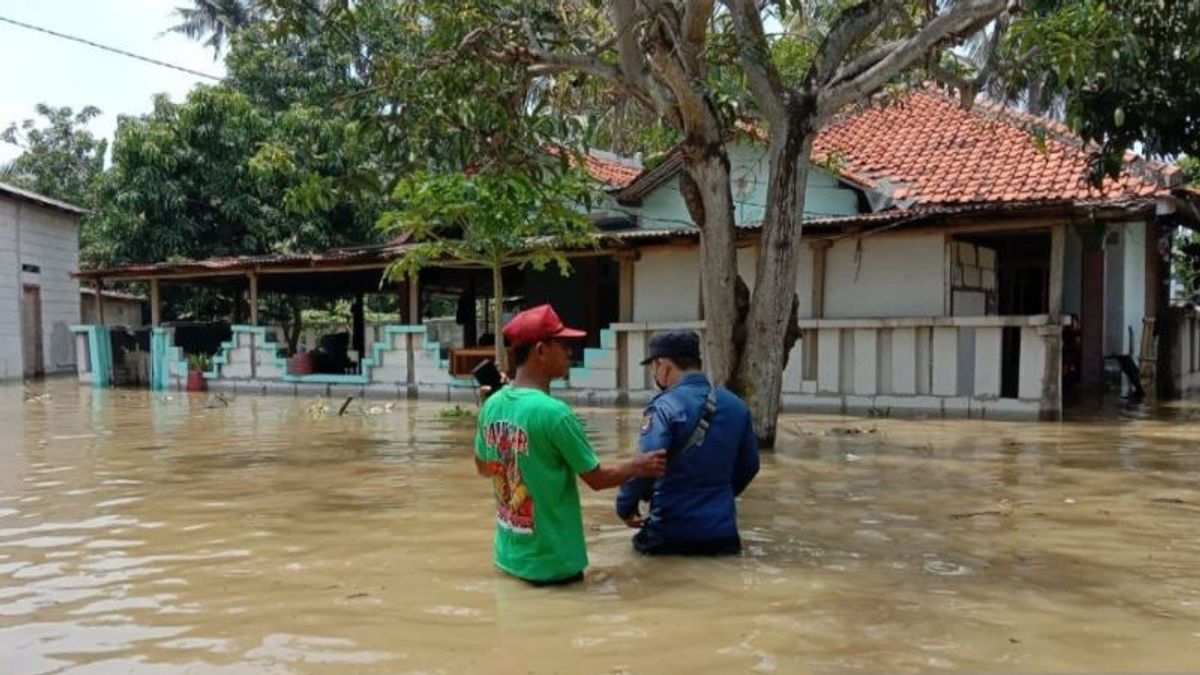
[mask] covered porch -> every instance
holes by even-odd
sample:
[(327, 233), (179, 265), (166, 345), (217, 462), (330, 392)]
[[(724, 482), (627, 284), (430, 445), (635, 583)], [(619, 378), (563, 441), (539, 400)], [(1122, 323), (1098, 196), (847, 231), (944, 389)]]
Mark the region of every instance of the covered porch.
[[(80, 379), (100, 387), (126, 383), (121, 374), (130, 343), (148, 358), (149, 384), (154, 389), (184, 389), (190, 371), (201, 365), (208, 388), (295, 394), (347, 393), (388, 397), (419, 395), (447, 399), (474, 394), (473, 366), (493, 356), (496, 331), (491, 271), (452, 265), (424, 268), (415, 279), (389, 280), (383, 272), (403, 251), (403, 243), (294, 256), (263, 256), (130, 266), (76, 272), (78, 279), (100, 290), (115, 284), (144, 284), (150, 304), (150, 324), (145, 326), (113, 326), (97, 304), (94, 324), (74, 326)], [(622, 289), (622, 270), (631, 264), (633, 252), (614, 245), (569, 254), (573, 272), (564, 278), (556, 269), (541, 270), (510, 268), (504, 269), (504, 316), (544, 301), (556, 304), (565, 320), (586, 329), (589, 335), (576, 356), (573, 380), (592, 385), (592, 367), (611, 340), (605, 327), (620, 320)], [(171, 309), (171, 298), (186, 287), (206, 289), (228, 300), (228, 312), (212, 321), (183, 321)], [(279, 297), (326, 305), (338, 300), (349, 316), (315, 319), (298, 314), (284, 326), (267, 309)]]

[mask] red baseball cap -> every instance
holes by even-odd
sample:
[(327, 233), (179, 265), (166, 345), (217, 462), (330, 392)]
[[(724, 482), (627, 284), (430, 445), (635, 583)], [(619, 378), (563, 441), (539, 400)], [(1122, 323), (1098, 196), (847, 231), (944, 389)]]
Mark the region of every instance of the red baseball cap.
[(531, 344), (552, 339), (569, 339), (586, 337), (586, 332), (566, 327), (549, 303), (518, 313), (503, 327), (503, 335), (506, 342), (512, 347)]

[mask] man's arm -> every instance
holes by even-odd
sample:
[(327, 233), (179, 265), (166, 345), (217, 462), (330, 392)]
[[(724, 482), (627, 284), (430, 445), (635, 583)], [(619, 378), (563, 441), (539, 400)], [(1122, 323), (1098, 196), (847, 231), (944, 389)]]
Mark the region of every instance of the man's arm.
[(647, 453), (638, 453), (629, 461), (614, 467), (599, 465), (594, 469), (579, 475), (588, 486), (597, 491), (618, 486), (632, 478), (655, 478), (660, 476), (666, 471), (666, 450), (657, 450)]
[[(673, 430), (669, 416), (660, 406), (653, 403), (645, 411), (639, 442), (639, 451), (644, 453), (667, 448), (674, 444)], [(656, 480), (649, 478), (636, 478), (621, 485), (615, 504), (617, 515), (631, 527), (640, 527), (642, 523), (639, 514), (640, 501), (650, 501)]]
[(738, 449), (738, 454), (735, 462), (733, 476), (733, 487), (735, 495), (740, 495), (746, 488), (759, 471), (760, 465), (757, 441), (749, 414), (746, 414), (743, 434)]

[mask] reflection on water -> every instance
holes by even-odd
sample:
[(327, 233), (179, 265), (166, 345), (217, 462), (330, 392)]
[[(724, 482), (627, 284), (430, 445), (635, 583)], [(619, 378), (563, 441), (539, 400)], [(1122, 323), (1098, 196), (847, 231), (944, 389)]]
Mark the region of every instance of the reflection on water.
[[(730, 560), (645, 560), (630, 552), (629, 533), (611, 514), (611, 493), (584, 493), (592, 567), (584, 587), (532, 590), (491, 570), (491, 493), (469, 462), (471, 423), (440, 417), (438, 405), (407, 403), (365, 411), (353, 403), (346, 417), (313, 417), (305, 399), (240, 397), (224, 409), (187, 396), (85, 389), (60, 380), (35, 391), (0, 386), (0, 672), (9, 673), (565, 672), (574, 673), (998, 670), (1181, 670), (1200, 664), (1200, 451), (1196, 443), (1200, 411), (1186, 406), (1123, 413), (1117, 421), (1079, 420), (1060, 425), (792, 416), (782, 419), (783, 441), (741, 504), (746, 554)], [(603, 457), (627, 455), (637, 439), (637, 413), (584, 410), (587, 426)]]

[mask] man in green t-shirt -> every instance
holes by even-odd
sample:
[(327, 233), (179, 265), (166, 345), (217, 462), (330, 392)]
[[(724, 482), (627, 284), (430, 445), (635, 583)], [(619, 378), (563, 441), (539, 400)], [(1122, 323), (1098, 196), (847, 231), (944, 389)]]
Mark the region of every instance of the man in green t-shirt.
[(581, 580), (588, 564), (576, 475), (595, 490), (616, 487), (634, 477), (660, 477), (666, 469), (665, 451), (637, 454), (633, 460), (612, 468), (601, 465), (571, 407), (548, 394), (551, 381), (568, 375), (571, 348), (563, 341), (584, 337), (585, 333), (567, 328), (548, 304), (517, 314), (503, 329), (505, 341), (512, 347), (516, 370), (514, 381), (489, 397), (480, 412), (475, 447), (475, 462), (479, 474), (492, 479), (496, 501), (495, 564), (504, 572), (537, 585), (562, 584)]

